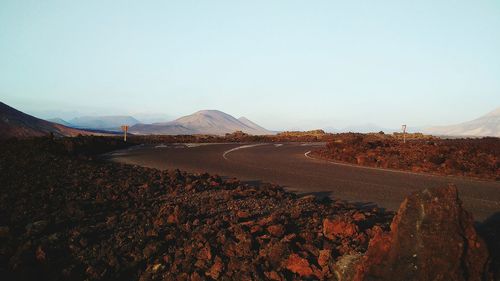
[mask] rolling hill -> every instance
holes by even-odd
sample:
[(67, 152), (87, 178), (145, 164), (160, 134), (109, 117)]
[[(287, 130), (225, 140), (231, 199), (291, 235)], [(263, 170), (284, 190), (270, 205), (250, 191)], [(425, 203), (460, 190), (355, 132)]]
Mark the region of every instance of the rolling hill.
[(4, 139), (13, 137), (20, 138), (43, 136), (47, 135), (51, 133), (57, 136), (75, 136), (80, 134), (85, 135), (92, 134), (91, 132), (70, 128), (65, 126), (40, 119), (24, 113), (9, 106), (1, 102), (0, 103), (0, 138)]
[(190, 115), (182, 117), (170, 122), (149, 124), (138, 124), (131, 127), (129, 132), (136, 134), (158, 134), (173, 135), (196, 134), (200, 134), (223, 135), (227, 133), (231, 133), (237, 131), (241, 131), (253, 135), (263, 135), (272, 134), (274, 133), (258, 125), (244, 117), (237, 119), (234, 117), (221, 111), (215, 110), (202, 110)]
[(454, 125), (442, 126), (438, 126), (427, 128), (423, 130), (424, 132), (436, 135), (453, 136), (489, 136), (500, 137), (500, 107), (485, 115), (474, 120)]

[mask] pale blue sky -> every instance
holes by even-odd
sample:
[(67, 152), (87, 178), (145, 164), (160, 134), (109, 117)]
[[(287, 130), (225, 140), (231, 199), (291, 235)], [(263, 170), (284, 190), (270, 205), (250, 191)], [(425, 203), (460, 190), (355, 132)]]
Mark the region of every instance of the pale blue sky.
[(465, 0), (461, 1), (270, 1), (50, 1), (0, 0), (0, 101), (42, 117), (62, 111), (59, 115), (98, 114), (135, 114), (147, 112), (175, 117), (203, 109), (218, 109), (239, 117), (243, 115), (271, 129), (336, 127), (373, 122), (386, 127), (398, 127), (402, 123), (417, 126), (453, 123), (472, 119), (500, 106), (500, 1)]

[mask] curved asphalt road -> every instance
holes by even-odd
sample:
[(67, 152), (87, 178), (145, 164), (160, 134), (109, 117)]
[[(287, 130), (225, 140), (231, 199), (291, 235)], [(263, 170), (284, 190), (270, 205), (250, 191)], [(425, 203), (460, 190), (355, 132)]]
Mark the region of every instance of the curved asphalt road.
[(335, 163), (311, 158), (306, 153), (324, 144), (318, 143), (284, 143), (282, 144), (217, 144), (193, 145), (142, 146), (114, 152), (109, 155), (112, 161), (164, 169), (178, 169), (193, 172), (205, 172), (230, 177), (236, 177), (247, 182), (257, 184), (261, 181), (276, 183), (293, 192), (314, 194), (320, 196), (327, 196), (365, 205), (376, 204), (380, 207), (396, 211), (404, 197), (413, 191), (429, 187), (443, 186), (452, 183), (457, 186), (466, 209), (472, 212), (476, 220), (482, 221), (494, 214), (500, 214), (500, 183), (453, 177), (436, 176), (369, 168)]

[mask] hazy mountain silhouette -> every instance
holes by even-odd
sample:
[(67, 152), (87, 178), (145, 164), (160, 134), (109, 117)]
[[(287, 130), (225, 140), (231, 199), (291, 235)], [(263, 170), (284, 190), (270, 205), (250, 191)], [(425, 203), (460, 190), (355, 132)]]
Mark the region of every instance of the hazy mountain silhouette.
[(241, 131), (253, 135), (261, 135), (272, 134), (274, 133), (260, 126), (244, 117), (237, 119), (234, 117), (221, 111), (215, 110), (202, 110), (193, 114), (182, 117), (170, 122), (149, 124), (138, 124), (131, 127), (129, 132), (137, 134), (164, 134), (168, 135), (187, 134), (202, 134), (223, 135), (227, 133), (231, 133), (237, 131)]
[(69, 121), (72, 127), (77, 128), (98, 130), (121, 131), (121, 125), (127, 125), (132, 126), (136, 124), (141, 123), (133, 117), (129, 116), (85, 116), (81, 117), (77, 117), (70, 120)]
[(457, 136), (491, 136), (500, 137), (500, 107), (485, 115), (474, 120), (454, 125), (442, 126), (437, 126), (424, 129), (424, 132), (429, 133), (436, 135)]

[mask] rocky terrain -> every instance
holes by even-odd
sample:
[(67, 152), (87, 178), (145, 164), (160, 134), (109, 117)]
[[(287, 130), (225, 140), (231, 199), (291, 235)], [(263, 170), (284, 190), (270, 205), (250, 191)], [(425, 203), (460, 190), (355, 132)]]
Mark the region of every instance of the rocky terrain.
[(492, 180), (500, 180), (500, 138), (462, 139), (415, 138), (403, 143), (400, 136), (394, 137), (390, 135), (378, 134), (360, 134), (348, 133), (335, 135), (323, 149), (311, 152), (312, 156), (343, 162), (373, 167), (396, 169), (418, 172), (471, 177)]
[[(346, 254), (364, 252), (375, 229), (387, 230), (393, 214), (377, 209), (360, 209), (340, 201), (317, 201), (312, 197), (299, 198), (277, 186), (265, 185), (258, 188), (247, 186), (235, 180), (226, 180), (206, 174), (190, 174), (178, 171), (164, 171), (88, 160), (89, 156), (103, 149), (104, 145), (95, 145), (88, 141), (67, 140), (36, 139), (23, 141), (10, 141), (2, 143), (0, 162), (1, 197), (0, 202), (0, 271), (5, 280), (34, 279), (107, 280), (111, 279), (200, 280), (210, 279), (253, 280), (290, 280), (300, 278), (322, 279), (335, 276), (335, 260)], [(93, 147), (88, 153), (84, 147)]]
[[(494, 280), (494, 268), (485, 243), (477, 234), (471, 217), (462, 207), (455, 188), (450, 187), (416, 193), (406, 200), (393, 221), (393, 214), (374, 207), (363, 208), (339, 200), (317, 199), (313, 196), (299, 197), (274, 185), (248, 186), (235, 179), (223, 179), (216, 175), (186, 173), (177, 170), (165, 171), (97, 161), (97, 154), (127, 145), (112, 138), (84, 138), (14, 140), (4, 141), (0, 144), (0, 274), (3, 280), (394, 280), (387, 269), (391, 262), (398, 264), (398, 272), (408, 273), (406, 280), (419, 280), (422, 275), (435, 280)], [(449, 253), (435, 260), (450, 265), (431, 269), (427, 257)], [(491, 246), (498, 235), (485, 225)], [(411, 273), (408, 265), (426, 270), (420, 275)], [(382, 264), (377, 258), (387, 256), (392, 257)], [(425, 249), (413, 247), (416, 241), (425, 245)]]

